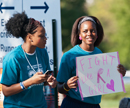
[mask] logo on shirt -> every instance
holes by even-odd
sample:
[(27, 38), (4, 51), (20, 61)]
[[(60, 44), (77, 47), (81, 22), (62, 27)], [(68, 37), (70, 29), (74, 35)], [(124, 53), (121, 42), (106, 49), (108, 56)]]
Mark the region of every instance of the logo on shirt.
[[(39, 70), (37, 65), (32, 65), (33, 69), (29, 65), (27, 66), (28, 74), (29, 77), (32, 77), (36, 72), (43, 72), (43, 69), (41, 64), (38, 64), (39, 65)], [(33, 69), (35, 69), (33, 70)], [(34, 70), (35, 70), (35, 71)]]
[(30, 70), (30, 68), (31, 67), (27, 66), (27, 70)]
[(28, 74), (30, 78), (31, 77), (36, 73), (36, 72), (32, 70), (30, 70)]
[[(32, 77), (36, 72), (43, 72), (43, 68), (40, 68), (40, 69), (35, 69), (35, 71), (34, 70), (29, 70), (28, 75), (29, 77)], [(43, 82), (39, 84), (34, 84), (30, 86), (29, 87), (28, 89), (29, 89), (35, 86), (43, 86), (44, 84)], [(35, 71), (37, 71), (35, 72)]]

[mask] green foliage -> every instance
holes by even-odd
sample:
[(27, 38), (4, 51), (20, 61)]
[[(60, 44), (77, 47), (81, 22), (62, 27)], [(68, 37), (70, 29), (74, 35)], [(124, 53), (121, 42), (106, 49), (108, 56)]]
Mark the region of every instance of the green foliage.
[(129, 9), (130, 11), (130, 5), (129, 7), (130, 0), (124, 0), (122, 3), (122, 0), (114, 0), (113, 3), (114, 4), (116, 4), (112, 6), (111, 10), (116, 19), (118, 28), (116, 33), (114, 35), (113, 42), (116, 41), (118, 45), (118, 47), (114, 47), (119, 51), (119, 55), (121, 63), (123, 63), (126, 67), (126, 68), (130, 69), (129, 61), (130, 59), (130, 55), (129, 57), (130, 51), (130, 14)]
[[(130, 62), (130, 55), (129, 57), (130, 51), (130, 9), (130, 5), (129, 7), (130, 0), (94, 0), (94, 3), (90, 5), (86, 4), (85, 0), (61, 0), (61, 12), (62, 30), (62, 47), (63, 51), (67, 51), (68, 50), (72, 47), (70, 42), (71, 36), (71, 31), (74, 21), (79, 17), (85, 15), (92, 15), (97, 17), (101, 22), (103, 26), (105, 35), (104, 38), (103, 42), (101, 43), (99, 47), (104, 53), (118, 51), (119, 53), (120, 63), (124, 65), (127, 68), (125, 69), (130, 69), (129, 60)], [(86, 5), (86, 9), (85, 7)]]
[(61, 13), (62, 29), (62, 48), (64, 52), (68, 50), (72, 47), (71, 44), (70, 39), (71, 41), (71, 32), (74, 21), (79, 17), (86, 15), (87, 11), (84, 6), (85, 0), (61, 0)]
[(129, 60), (130, 62), (130, 55), (129, 57), (130, 51), (130, 14), (129, 9), (130, 11), (130, 5), (129, 7), (130, 0), (95, 0), (94, 4), (89, 7), (88, 10), (90, 14), (95, 16), (98, 17), (102, 24), (104, 29), (105, 36), (103, 41), (101, 45), (99, 46), (102, 51), (105, 52), (111, 52), (118, 51), (119, 53), (120, 63), (124, 65), (127, 68), (125, 69), (130, 69)]

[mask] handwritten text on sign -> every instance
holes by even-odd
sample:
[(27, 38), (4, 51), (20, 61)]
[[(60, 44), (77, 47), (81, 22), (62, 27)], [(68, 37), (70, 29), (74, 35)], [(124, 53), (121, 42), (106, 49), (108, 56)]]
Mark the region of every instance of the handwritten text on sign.
[(79, 78), (78, 82), (80, 93), (83, 100), (83, 97), (88, 97), (98, 95), (107, 94), (111, 93), (120, 92), (124, 91), (125, 92), (123, 79), (119, 72), (117, 71), (117, 67), (119, 63), (119, 59), (118, 52), (114, 52), (110, 53), (106, 53), (93, 55), (87, 56), (81, 56), (76, 58), (76, 73)]

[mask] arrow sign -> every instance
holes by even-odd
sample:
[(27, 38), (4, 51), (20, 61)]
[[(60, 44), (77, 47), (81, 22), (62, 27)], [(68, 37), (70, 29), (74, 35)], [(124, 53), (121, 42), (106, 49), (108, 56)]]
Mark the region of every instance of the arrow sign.
[(44, 2), (45, 6), (32, 6), (29, 8), (34, 9), (45, 9), (44, 13), (46, 13), (49, 8), (47, 4), (45, 3), (47, 2)]
[(2, 7), (3, 2), (2, 4), (1, 2), (0, 8), (1, 14), (2, 12), (3, 14), (2, 9), (10, 10), (14, 10), (14, 7)]

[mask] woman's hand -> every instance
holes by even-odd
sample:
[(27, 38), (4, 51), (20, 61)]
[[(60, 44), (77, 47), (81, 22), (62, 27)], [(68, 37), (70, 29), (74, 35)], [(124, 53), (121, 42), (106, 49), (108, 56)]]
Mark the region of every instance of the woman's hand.
[(58, 87), (58, 92), (63, 93), (61, 94), (66, 94), (71, 88), (75, 88), (73, 89), (77, 88), (78, 84), (77, 85), (78, 76), (73, 76), (75, 77), (70, 77), (72, 78), (68, 79), (67, 83), (63, 82), (58, 82), (57, 89)]
[(126, 70), (123, 65), (119, 64), (117, 67), (118, 72), (121, 74), (123, 75), (121, 76), (125, 76), (126, 72)]
[(67, 82), (68, 89), (69, 87), (70, 89), (73, 88), (77, 88), (78, 84), (77, 85), (78, 76), (73, 76), (75, 77), (71, 77)]
[(55, 88), (58, 82), (57, 81), (55, 77), (51, 75), (47, 80), (48, 84), (53, 88)]
[(31, 78), (33, 82), (33, 84), (39, 84), (43, 82), (47, 81), (47, 80), (50, 75), (44, 74), (42, 72), (38, 72), (34, 74)]

